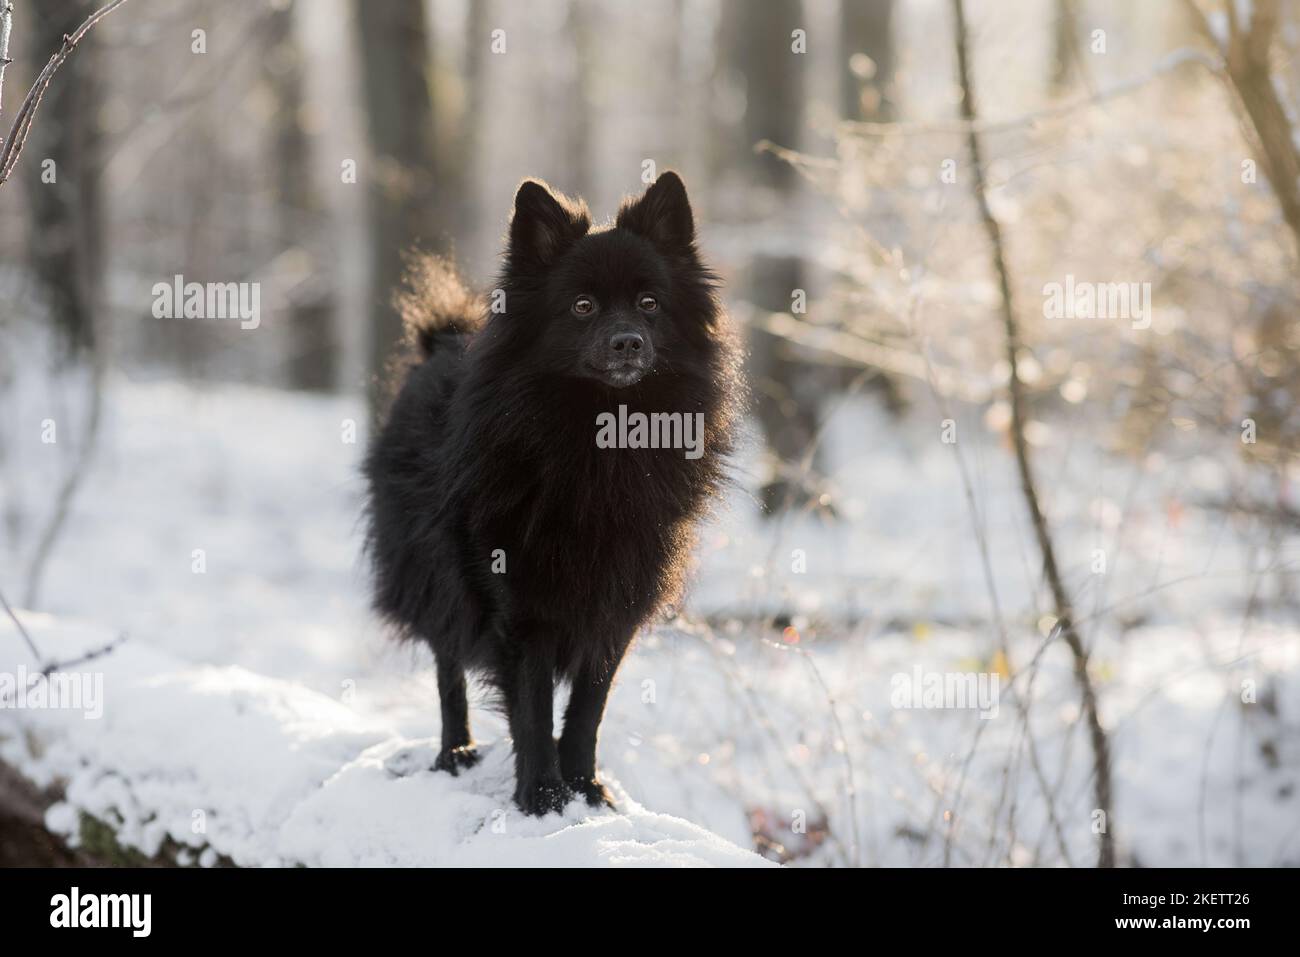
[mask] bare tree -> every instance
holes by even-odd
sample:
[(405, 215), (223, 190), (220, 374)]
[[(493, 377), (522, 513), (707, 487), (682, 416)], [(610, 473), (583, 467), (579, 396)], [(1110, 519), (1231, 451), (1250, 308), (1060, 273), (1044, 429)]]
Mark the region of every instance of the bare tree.
[[(269, 12), (263, 37), (265, 50), (261, 65), (274, 107), (271, 157), (275, 184), (278, 252), (311, 246), (312, 227), (320, 216), (319, 199), (312, 181), (310, 140), (301, 120), (305, 101), (302, 55), (296, 31), (297, 4), (290, 0)], [(290, 384), (299, 388), (324, 390), (336, 385), (338, 345), (335, 333), (333, 299), (323, 282), (307, 282), (289, 292), (288, 317), (292, 354), (286, 368)], [(320, 250), (308, 249), (309, 254), (319, 254)]]
[[(105, 262), (104, 211), (100, 172), (102, 165), (102, 137), (98, 120), (105, 81), (101, 73), (101, 60), (93, 37), (84, 42), (81, 51), (46, 94), (47, 112), (42, 122), (30, 134), (29, 145), (39, 162), (28, 167), (23, 177), (34, 227), (28, 242), (30, 265), (50, 309), (50, 318), (69, 354), (91, 350), (96, 340), (95, 320), (102, 310)], [(27, 45), (34, 63), (53, 49), (94, 9), (90, 0), (47, 0), (32, 10)]]
[(1009, 378), (1008, 388), (1011, 410), (1011, 437), (1022, 491), (1042, 560), (1043, 573), (1055, 607), (1058, 634), (1064, 639), (1072, 655), (1075, 677), (1081, 692), (1084, 715), (1094, 755), (1094, 784), (1097, 808), (1104, 817), (1099, 839), (1098, 867), (1115, 866), (1114, 843), (1111, 827), (1112, 809), (1111, 768), (1108, 739), (1099, 718), (1096, 694), (1087, 670), (1088, 656), (1073, 620), (1072, 603), (1057, 562), (1053, 539), (1038, 493), (1025, 435), (1026, 413), (1024, 391), (1019, 372), (1023, 340), (1017, 317), (1001, 228), (989, 205), (977, 110), (963, 0), (952, 0), (961, 102), (961, 116), (966, 125), (974, 195), (988, 240), (993, 272), (997, 280)]
[(1224, 60), (1226, 77), (1250, 124), (1248, 137), (1261, 156), (1265, 173), (1276, 197), (1284, 220), (1294, 236), (1297, 254), (1300, 254), (1300, 156), (1285, 106), (1281, 100), (1273, 74), (1271, 51), (1279, 26), (1279, 5), (1277, 0), (1259, 0), (1242, 8), (1230, 0), (1224, 6), (1227, 35), (1217, 35), (1202, 10), (1193, 0), (1186, 0), (1188, 9), (1201, 31), (1218, 50)]
[[(767, 224), (774, 232), (793, 231), (793, 223), (775, 221), (795, 208), (798, 173), (769, 152), (754, 152), (754, 145), (767, 141), (791, 148), (798, 145), (803, 123), (804, 57), (792, 51), (792, 32), (800, 26), (800, 0), (774, 0), (757, 5), (738, 0), (728, 0), (724, 7), (722, 65), (743, 98), (745, 112), (725, 157), (728, 167), (744, 171), (751, 202), (772, 213)], [(777, 470), (761, 491), (765, 515), (817, 502), (817, 491), (807, 483), (803, 457), (816, 433), (819, 401), (826, 390), (822, 380), (826, 368), (817, 371), (800, 360), (797, 347), (758, 327), (750, 331), (750, 378), (754, 393), (754, 411)], [(801, 257), (783, 252), (758, 251), (752, 258), (745, 283), (747, 300), (760, 312), (789, 312), (793, 292), (804, 285), (805, 269)]]

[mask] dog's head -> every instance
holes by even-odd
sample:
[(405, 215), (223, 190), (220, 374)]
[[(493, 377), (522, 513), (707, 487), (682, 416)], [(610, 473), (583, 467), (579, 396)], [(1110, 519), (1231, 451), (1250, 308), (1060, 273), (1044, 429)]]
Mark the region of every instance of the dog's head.
[(683, 183), (674, 172), (665, 172), (638, 198), (624, 202), (612, 226), (593, 231), (586, 206), (529, 179), (519, 187), (509, 231), (506, 262), (507, 295), (526, 298), (524, 309), (507, 302), (507, 313), (537, 326), (529, 331), (530, 362), (549, 373), (596, 382), (617, 390), (635, 385), (647, 377), (689, 363), (690, 343), (704, 341), (715, 315), (711, 281), (695, 250), (693, 216)]

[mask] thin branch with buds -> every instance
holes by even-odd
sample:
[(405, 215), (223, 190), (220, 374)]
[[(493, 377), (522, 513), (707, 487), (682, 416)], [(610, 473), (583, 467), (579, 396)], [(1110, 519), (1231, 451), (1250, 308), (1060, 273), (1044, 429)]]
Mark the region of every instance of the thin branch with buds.
[[(36, 79), (20, 107), (0, 153), (0, 186), (9, 179), (25, 145), (42, 98), (55, 74), (86, 34), (107, 15), (126, 2), (126, 0), (112, 0), (92, 13), (72, 34), (65, 34), (61, 46), (52, 55)], [(4, 67), (8, 62), (5, 58), (13, 11), (12, 0), (0, 0), (5, 6), (0, 12), (0, 71), (0, 88), (2, 84)]]
[(125, 633), (120, 634), (112, 641), (98, 648), (92, 649), (73, 659), (66, 661), (46, 661), (32, 637), (1, 591), (0, 594), (0, 605), (14, 624), (18, 632), (41, 670), (34, 678), (47, 678), (55, 672), (106, 656), (124, 642), (127, 637)]
[(67, 661), (52, 661), (43, 667), (40, 674), (41, 677), (48, 678), (56, 672), (65, 671), (72, 668), (106, 656), (111, 653), (127, 640), (127, 636), (124, 631), (107, 644), (91, 649), (76, 657)]

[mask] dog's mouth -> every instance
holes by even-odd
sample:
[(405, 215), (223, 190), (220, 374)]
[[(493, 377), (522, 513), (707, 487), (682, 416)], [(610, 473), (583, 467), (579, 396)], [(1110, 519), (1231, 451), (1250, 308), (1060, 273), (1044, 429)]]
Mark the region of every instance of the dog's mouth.
[(610, 386), (616, 388), (624, 388), (635, 384), (645, 377), (651, 370), (643, 364), (632, 362), (626, 362), (614, 366), (602, 368), (593, 366), (592, 371), (598, 379)]

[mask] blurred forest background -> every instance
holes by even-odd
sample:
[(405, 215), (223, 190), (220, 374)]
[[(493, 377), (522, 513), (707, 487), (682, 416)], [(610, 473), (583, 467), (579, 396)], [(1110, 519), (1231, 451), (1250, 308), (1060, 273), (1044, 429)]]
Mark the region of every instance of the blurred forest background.
[[(523, 176), (541, 177), (606, 215), (654, 169), (682, 170), (738, 318), (748, 325), (756, 410), (778, 485), (809, 449), (824, 404), (863, 370), (893, 409), (921, 385), (911, 308), (922, 298), (935, 326), (924, 335), (955, 398), (995, 398), (1001, 340), (985, 319), (992, 285), (968, 186), (943, 180), (944, 160), (966, 165), (948, 3), (940, 0), (676, 0), (650, 5), (614, 0), (436, 0), (412, 2), (138, 0), (85, 39), (51, 88), (15, 182), (5, 190), (0, 240), (5, 327), (39, 314), (59, 332), (61, 358), (290, 389), (372, 391), (399, 333), (389, 300), (400, 279), (405, 248), (453, 252), (472, 278), (490, 284), (513, 188)], [(1222, 430), (1249, 412), (1262, 418), (1254, 457), (1280, 464), (1294, 436), (1294, 255), (1300, 224), (1295, 185), (1273, 192), (1253, 114), (1214, 73), (1203, 28), (1224, 13), (1172, 0), (1150, 3), (1030, 0), (971, 5), (974, 78), (988, 115), (987, 161), (1021, 299), (1036, 311), (1043, 284), (1071, 276), (1154, 284), (1155, 333), (1029, 321), (1033, 402), (1120, 405), (1108, 443), (1143, 449), (1157, 418)], [(232, 324), (153, 321), (146, 290), (177, 273), (195, 281), (260, 282), (267, 323), (252, 334)], [(48, 0), (22, 6), (8, 86), (9, 107), (62, 37), (99, 5), (90, 0)], [(1241, 69), (1268, 73), (1285, 123), (1295, 114), (1297, 7), (1282, 3), (1265, 49)], [(59, 171), (54, 185), (42, 178), (46, 159)]]
[[(899, 632), (920, 642), (939, 625), (976, 631), (978, 667), (1012, 676), (1038, 654), (1015, 641), (1064, 639), (1080, 688), (1080, 709), (1065, 724), (1089, 727), (1096, 806), (1111, 801), (1103, 699), (1120, 658), (1101, 667), (1097, 647), (1145, 626), (1173, 625), (1232, 701), (1253, 621), (1269, 620), (1296, 669), (1296, 587), (1300, 204), (1300, 2), (1158, 0), (621, 0), (131, 0), (93, 30), (54, 77), (14, 175), (0, 190), (0, 384), (4, 583), (28, 605), (87, 613), (64, 589), (40, 589), (74, 500), (96, 501), (99, 488), (88, 468), (101, 422), (113, 419), (114, 383), (184, 382), (187, 389), (254, 388), (239, 434), (257, 434), (272, 393), (334, 397), (364, 432), (400, 328), (390, 302), (409, 247), (454, 253), (470, 280), (490, 289), (515, 186), (528, 175), (585, 198), (598, 220), (665, 168), (682, 173), (729, 309), (744, 331), (753, 404), (739, 519), (706, 541), (694, 610), (719, 628), (757, 620), (783, 643)], [(17, 0), (0, 129), (6, 129), (35, 73), (96, 0)], [(179, 273), (188, 281), (260, 283), (262, 324), (153, 318), (151, 287)], [(1150, 285), (1149, 319), (1049, 316), (1047, 288), (1070, 281)], [(295, 505), (295, 462), (259, 445), (285, 482), (266, 510), (302, 527), (315, 519)], [(1288, 775), (1284, 799), (1293, 816), (1300, 749), (1279, 746), (1274, 727), (1252, 747)], [(30, 471), (37, 425), (49, 413), (61, 422), (59, 465)], [(183, 587), (159, 572), (150, 553), (118, 585), (138, 594)], [(823, 571), (815, 586), (787, 570), (789, 547), (810, 543)], [(1237, 654), (1209, 654), (1209, 621), (1227, 622)], [(71, 585), (88, 560), (78, 544), (51, 578)], [(39, 401), (8, 400), (35, 377)]]
[[(415, 2), (137, 0), (82, 42), (50, 90), (0, 219), (0, 276), (6, 329), (34, 316), (58, 330), (60, 363), (98, 359), (114, 367), (295, 389), (372, 393), (399, 332), (389, 300), (401, 277), (403, 249), (452, 250), (475, 281), (490, 284), (514, 185), (537, 175), (607, 214), (654, 169), (682, 170), (736, 315), (748, 327), (756, 417), (771, 456), (767, 506), (802, 504), (821, 495), (797, 474), (828, 401), (868, 370), (871, 388), (894, 410), (928, 388), (914, 341), (925, 338), (941, 381), (956, 400), (996, 399), (1001, 341), (986, 317), (994, 289), (968, 184), (943, 178), (944, 160), (966, 165), (947, 0), (676, 0), (650, 5), (614, 0), (435, 0)], [(1295, 434), (1294, 264), (1300, 224), (1290, 132), (1256, 127), (1295, 116), (1297, 7), (1282, 3), (1263, 49), (1241, 71), (1263, 71), (1277, 96), (1256, 109), (1215, 72), (1204, 28), (1230, 28), (1223, 11), (1170, 0), (1148, 3), (1029, 0), (971, 4), (974, 80), (988, 114), (985, 153), (1020, 300), (1036, 312), (1046, 283), (1074, 277), (1154, 284), (1154, 332), (1026, 319), (1033, 404), (1104, 407), (1113, 427), (1097, 439), (1133, 451), (1147, 446), (1158, 421), (1222, 431), (1250, 413), (1261, 421), (1253, 458), (1281, 466)], [(231, 323), (158, 322), (149, 315), (152, 284), (178, 274), (195, 281), (260, 282), (266, 323), (252, 334)], [(37, 66), (97, 4), (89, 0), (48, 0), (21, 6), (7, 94), (10, 115)], [(1271, 163), (1281, 163), (1288, 188), (1269, 190)], [(919, 301), (932, 318), (924, 331), (912, 319)]]

